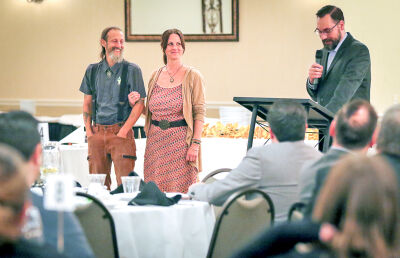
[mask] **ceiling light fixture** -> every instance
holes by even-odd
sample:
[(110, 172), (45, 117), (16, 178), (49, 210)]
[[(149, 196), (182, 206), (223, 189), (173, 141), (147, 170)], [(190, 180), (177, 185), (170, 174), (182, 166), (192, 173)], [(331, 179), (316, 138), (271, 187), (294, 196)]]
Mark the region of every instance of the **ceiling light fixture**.
[(42, 0), (27, 0), (28, 3), (41, 3), (44, 1)]

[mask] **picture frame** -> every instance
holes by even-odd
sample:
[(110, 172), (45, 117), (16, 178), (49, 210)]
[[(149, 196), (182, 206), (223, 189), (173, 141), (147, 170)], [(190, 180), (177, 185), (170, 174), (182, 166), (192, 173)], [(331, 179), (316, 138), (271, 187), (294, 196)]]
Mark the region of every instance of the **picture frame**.
[(239, 41), (239, 0), (171, 0), (167, 1), (161, 0), (125, 0), (125, 31), (126, 41), (149, 41), (151, 42), (160, 41), (162, 32), (167, 29), (174, 28), (180, 29), (184, 35), (186, 41)]

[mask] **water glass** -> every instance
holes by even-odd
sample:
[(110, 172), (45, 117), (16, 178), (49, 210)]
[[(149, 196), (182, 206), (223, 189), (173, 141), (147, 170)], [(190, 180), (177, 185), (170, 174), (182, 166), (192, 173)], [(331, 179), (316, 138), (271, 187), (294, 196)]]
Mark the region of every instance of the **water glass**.
[(61, 163), (59, 147), (59, 143), (57, 142), (50, 142), (52, 141), (43, 143), (42, 148), (42, 159), (41, 174), (44, 180), (48, 175), (56, 173), (60, 171)]
[(96, 183), (98, 183), (103, 186), (105, 183), (106, 174), (89, 174), (89, 184)]
[(122, 177), (121, 177), (123, 188), (123, 189), (125, 193), (131, 193), (138, 192), (139, 190), (140, 183), (141, 179), (139, 176), (124, 176)]

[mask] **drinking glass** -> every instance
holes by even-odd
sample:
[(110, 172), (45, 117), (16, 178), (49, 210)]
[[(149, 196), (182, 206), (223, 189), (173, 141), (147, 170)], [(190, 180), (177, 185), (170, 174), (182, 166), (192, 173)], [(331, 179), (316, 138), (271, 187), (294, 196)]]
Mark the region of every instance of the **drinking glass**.
[(47, 176), (51, 174), (58, 173), (60, 170), (60, 158), (59, 143), (57, 142), (50, 142), (52, 141), (43, 143), (42, 148), (42, 159), (41, 174), (43, 179), (45, 180)]
[(105, 195), (107, 192), (106, 188), (104, 184), (105, 182), (106, 174), (88, 174), (89, 178), (88, 193), (93, 195), (98, 196)]
[(139, 190), (140, 183), (141, 179), (139, 176), (124, 176), (122, 177), (121, 178), (122, 182), (124, 191), (126, 193), (131, 193), (138, 192)]

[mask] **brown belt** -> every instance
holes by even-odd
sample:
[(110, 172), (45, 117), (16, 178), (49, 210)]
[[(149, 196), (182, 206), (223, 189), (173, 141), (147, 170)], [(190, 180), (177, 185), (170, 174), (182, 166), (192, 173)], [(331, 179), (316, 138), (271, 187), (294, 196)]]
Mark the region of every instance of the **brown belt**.
[(182, 120), (172, 121), (170, 122), (166, 120), (157, 121), (155, 120), (151, 120), (151, 124), (152, 124), (159, 127), (163, 130), (165, 130), (171, 127), (176, 127), (187, 126), (187, 124), (185, 120), (183, 118)]
[(99, 124), (93, 125), (93, 128), (96, 128), (98, 132), (99, 131), (110, 131), (119, 130), (124, 124), (124, 122), (120, 122), (120, 123), (109, 125), (101, 125)]

